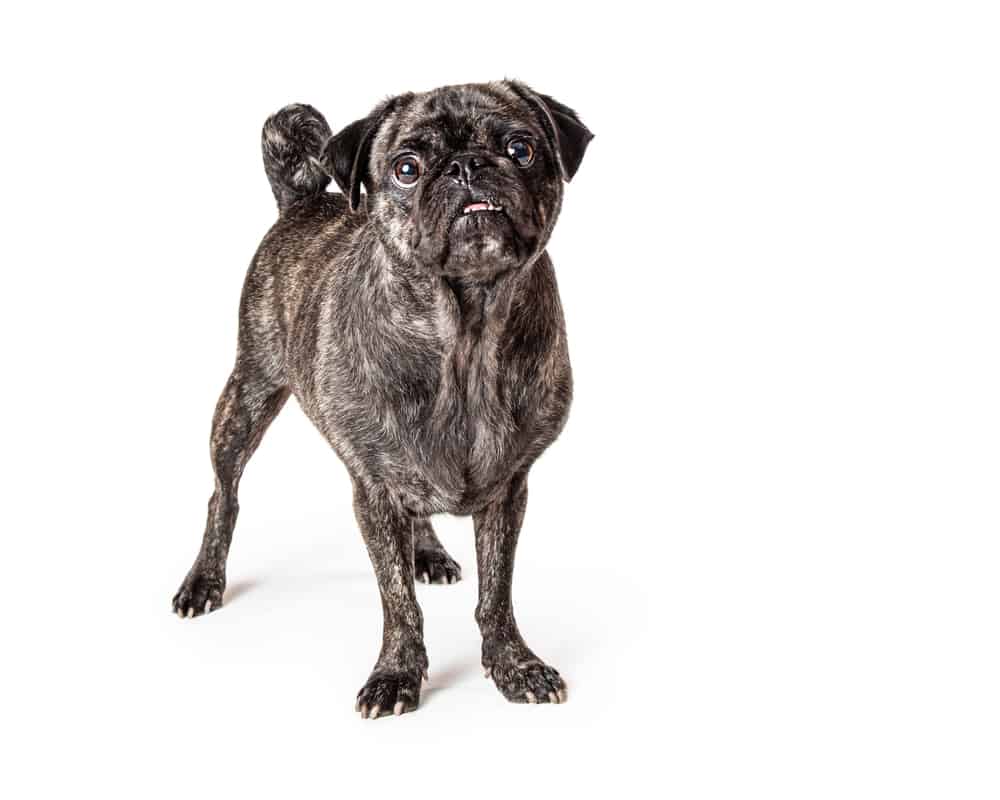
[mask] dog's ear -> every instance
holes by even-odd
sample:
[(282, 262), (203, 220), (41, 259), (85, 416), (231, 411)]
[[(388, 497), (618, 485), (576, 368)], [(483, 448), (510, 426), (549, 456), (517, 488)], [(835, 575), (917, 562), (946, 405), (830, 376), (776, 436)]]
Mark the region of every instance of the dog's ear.
[(398, 104), (401, 98), (397, 97), (386, 101), (381, 104), (366, 117), (355, 121), (330, 138), (323, 150), (321, 161), (325, 170), (331, 175), (348, 200), (350, 210), (355, 212), (360, 204), (361, 188), (363, 184), (367, 192), (372, 191), (372, 178), (369, 168), (372, 143), (379, 128), (386, 117)]
[(348, 201), (350, 210), (356, 211), (360, 203), (361, 188), (362, 184), (370, 191), (369, 161), (372, 139), (377, 128), (378, 118), (374, 115), (355, 121), (330, 138), (324, 148), (322, 159), (324, 168), (334, 179)]
[(516, 93), (534, 107), (548, 135), (556, 154), (563, 179), (568, 182), (577, 172), (587, 147), (594, 135), (582, 122), (575, 111), (562, 103), (547, 95), (535, 92), (524, 84), (517, 81), (507, 82)]

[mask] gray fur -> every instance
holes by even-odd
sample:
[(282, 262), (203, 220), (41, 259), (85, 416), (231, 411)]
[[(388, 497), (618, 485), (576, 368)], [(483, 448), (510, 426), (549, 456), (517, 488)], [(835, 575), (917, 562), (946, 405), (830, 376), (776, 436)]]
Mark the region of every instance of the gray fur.
[[(563, 180), (573, 176), (591, 135), (571, 109), (514, 81), (451, 87), (393, 98), (331, 138), (324, 118), (308, 105), (288, 106), (266, 122), (262, 138), (266, 169), (281, 215), (259, 247), (242, 292), (237, 360), (216, 409), (211, 444), (216, 481), (201, 551), (172, 604), (177, 614), (191, 617), (222, 605), (226, 560), (238, 509), (237, 490), (242, 471), (264, 432), (291, 392), (343, 461), (353, 481), (355, 513), (378, 579), (384, 611), (382, 650), (356, 704), (367, 717), (416, 708), (428, 662), (413, 581), (451, 583), (462, 573), (437, 539), (428, 518), (437, 512), (474, 516), (480, 595), (476, 615), (483, 637), (483, 664), (506, 698), (520, 702), (558, 702), (566, 698), (563, 680), (525, 645), (513, 617), (511, 585), (515, 548), (526, 501), (528, 472), (535, 459), (558, 436), (569, 410), (572, 380), (555, 274), (545, 248), (562, 203)], [(418, 153), (423, 172), (417, 185), (403, 188), (392, 179), (393, 164), (401, 151)], [(516, 165), (503, 149), (513, 134), (534, 143), (534, 164)], [(504, 210), (462, 213), (487, 200)], [(331, 175), (346, 195), (325, 192)]]
[(266, 120), (262, 130), (261, 141), (265, 170), (280, 210), (284, 210), (294, 202), (317, 195), (325, 191), (330, 182), (330, 178), (317, 157), (333, 136), (323, 116), (311, 106), (302, 103), (288, 106)]

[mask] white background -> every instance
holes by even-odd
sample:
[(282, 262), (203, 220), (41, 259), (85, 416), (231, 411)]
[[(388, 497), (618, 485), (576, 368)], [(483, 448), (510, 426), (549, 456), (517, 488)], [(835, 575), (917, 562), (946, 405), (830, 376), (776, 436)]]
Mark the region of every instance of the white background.
[[(1000, 789), (998, 598), (1000, 141), (998, 26), (989, 3), (471, 4), (269, 4), (34, 4), (8, 7), (2, 23), (3, 475), (2, 794), (7, 797), (227, 797), (604, 795), (700, 798), (996, 798)], [(466, 569), (461, 585), (420, 587), (432, 673), (418, 713), (368, 723), (353, 712), (354, 697), (377, 656), (381, 619), (375, 582), (351, 512), (347, 474), (292, 401), (274, 425), (245, 475), (224, 610), (188, 623), (169, 614), (170, 600), (197, 551), (212, 483), (207, 446), (211, 413), (234, 356), (237, 301), (249, 257), (276, 215), (258, 151), (262, 119), (292, 100), (316, 104), (336, 131), (394, 92), (514, 76), (576, 108), (597, 136), (571, 186), (551, 245), (568, 322), (577, 393), (569, 427), (535, 468), (514, 586), (526, 640), (569, 679), (566, 706), (510, 706), (480, 673), (471, 522), (440, 520), (442, 540)]]

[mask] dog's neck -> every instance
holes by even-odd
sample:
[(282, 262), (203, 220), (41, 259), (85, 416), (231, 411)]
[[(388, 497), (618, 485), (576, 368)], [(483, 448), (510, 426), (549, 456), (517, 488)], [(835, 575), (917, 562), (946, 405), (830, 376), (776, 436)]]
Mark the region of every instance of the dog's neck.
[(511, 304), (521, 277), (518, 270), (507, 272), (485, 281), (456, 276), (441, 276), (439, 290), (442, 296), (441, 301), (445, 304), (458, 332), (462, 335), (479, 338), (487, 327), (502, 327), (509, 315)]
[[(380, 238), (377, 247), (383, 250), (382, 258), (373, 260), (382, 266), (381, 283), (386, 294), (394, 297), (393, 306), (403, 302), (435, 328), (442, 347), (442, 358), (438, 398), (440, 403), (460, 402), (465, 408), (474, 407), (484, 414), (487, 407), (501, 405), (497, 385), (497, 374), (501, 359), (500, 348), (518, 297), (528, 284), (537, 259), (533, 259), (526, 265), (491, 276), (487, 279), (435, 274), (420, 265), (402, 257), (398, 251)], [(453, 413), (442, 407), (435, 412), (442, 421), (454, 419)]]
[(393, 243), (380, 234), (374, 247), (381, 251), (376, 262), (383, 265), (386, 288), (393, 294), (398, 293), (422, 299), (427, 308), (435, 313), (439, 330), (446, 340), (461, 339), (477, 341), (485, 336), (497, 335), (504, 329), (512, 307), (512, 302), (525, 283), (536, 259), (520, 267), (487, 276), (462, 276), (437, 274), (405, 257)]

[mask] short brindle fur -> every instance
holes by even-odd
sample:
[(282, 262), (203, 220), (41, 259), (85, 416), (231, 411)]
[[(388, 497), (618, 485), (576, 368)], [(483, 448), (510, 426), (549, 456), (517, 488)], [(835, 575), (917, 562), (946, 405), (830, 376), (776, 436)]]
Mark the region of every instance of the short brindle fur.
[[(428, 517), (439, 512), (474, 516), (479, 582), (477, 620), (483, 637), (482, 664), (506, 698), (519, 702), (562, 702), (566, 684), (523, 642), (512, 612), (511, 585), (515, 548), (526, 504), (528, 470), (563, 427), (571, 401), (571, 375), (562, 313), (552, 264), (545, 249), (560, 208), (564, 183), (575, 174), (592, 135), (571, 109), (514, 81), (450, 87), (392, 98), (333, 137), (319, 112), (307, 105), (288, 106), (266, 121), (262, 137), (265, 166), (281, 215), (262, 242), (249, 270), (242, 297), (236, 362), (215, 411), (210, 448), (216, 478), (201, 551), (172, 603), (180, 617), (196, 616), (221, 607), (241, 474), (269, 424), (292, 393), (346, 465), (353, 482), (355, 512), (378, 579), (384, 614), (382, 650), (356, 705), (366, 718), (416, 709), (428, 664), (414, 582), (453, 583), (461, 572), (436, 537)], [(326, 192), (331, 176), (344, 194)], [(410, 165), (410, 175), (400, 174), (402, 158)]]

